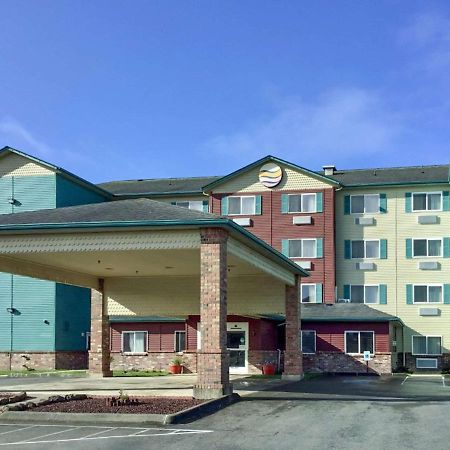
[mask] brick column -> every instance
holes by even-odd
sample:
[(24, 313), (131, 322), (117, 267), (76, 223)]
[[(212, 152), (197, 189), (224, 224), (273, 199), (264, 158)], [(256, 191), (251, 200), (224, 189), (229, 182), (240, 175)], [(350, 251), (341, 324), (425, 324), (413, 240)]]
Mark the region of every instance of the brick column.
[(197, 367), (197, 382), (194, 386), (194, 397), (201, 399), (211, 399), (232, 393), (232, 387), (229, 381), (229, 354), (226, 347), (227, 295), (227, 242), (228, 234), (222, 229), (211, 228), (201, 230), (200, 265), (200, 292), (201, 348), (198, 352)]
[(303, 367), (299, 341), (299, 336), (301, 327), (300, 314), (300, 293), (299, 288), (300, 282), (300, 278), (296, 275), (296, 282), (294, 286), (286, 286), (285, 293), (286, 332), (286, 347), (284, 361), (284, 371), (282, 377), (283, 379), (296, 380), (300, 380), (303, 376)]
[(89, 374), (93, 376), (100, 376), (107, 377), (112, 375), (110, 368), (110, 331), (109, 322), (107, 314), (107, 298), (104, 294), (103, 289), (103, 280), (100, 280), (100, 286), (99, 290), (91, 289), (91, 344), (89, 354)]

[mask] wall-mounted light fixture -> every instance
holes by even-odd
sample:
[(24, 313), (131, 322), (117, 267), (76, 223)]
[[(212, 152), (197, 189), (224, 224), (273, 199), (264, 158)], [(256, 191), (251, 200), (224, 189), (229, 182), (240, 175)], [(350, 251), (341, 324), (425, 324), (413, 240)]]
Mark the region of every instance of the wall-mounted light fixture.
[(11, 314), (15, 314), (17, 313), (17, 309), (12, 307), (8, 307), (7, 309), (6, 307), (6, 311)]

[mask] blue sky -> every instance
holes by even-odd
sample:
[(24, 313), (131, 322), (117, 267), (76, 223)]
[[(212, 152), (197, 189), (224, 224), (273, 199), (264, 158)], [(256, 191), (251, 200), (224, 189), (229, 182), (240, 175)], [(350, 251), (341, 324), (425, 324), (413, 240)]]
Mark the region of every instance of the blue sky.
[(0, 146), (10, 145), (61, 166), (94, 182), (123, 179), (225, 174), (270, 153), (314, 170), (332, 162), (341, 168), (450, 163), (450, 1), (379, 0), (279, 1), (198, 1), (0, 0)]

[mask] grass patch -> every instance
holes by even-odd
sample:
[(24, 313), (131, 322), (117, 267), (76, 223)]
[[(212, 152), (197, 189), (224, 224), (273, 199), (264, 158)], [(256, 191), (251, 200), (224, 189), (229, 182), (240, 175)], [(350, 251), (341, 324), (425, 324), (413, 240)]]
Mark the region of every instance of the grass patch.
[(121, 370), (116, 370), (114, 371), (113, 372), (113, 377), (156, 377), (165, 376), (169, 375), (169, 372), (165, 371), (161, 371), (139, 370), (131, 370), (127, 371)]
[(0, 370), (0, 375), (13, 376), (30, 376), (43, 374), (60, 375), (74, 374), (74, 375), (78, 374), (83, 375), (86, 373), (86, 370), (76, 370), (54, 369), (39, 369), (27, 370)]

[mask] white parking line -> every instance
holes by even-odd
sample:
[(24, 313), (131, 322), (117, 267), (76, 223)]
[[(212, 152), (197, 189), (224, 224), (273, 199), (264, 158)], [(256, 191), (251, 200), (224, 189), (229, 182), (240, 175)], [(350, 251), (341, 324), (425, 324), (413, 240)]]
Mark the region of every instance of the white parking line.
[(0, 435), (5, 435), (11, 433), (20, 431), (36, 427), (38, 425), (34, 425), (30, 426), (24, 427), (18, 429), (18, 430), (16, 429), (0, 433)]
[(118, 428), (119, 427), (109, 427), (111, 428), (100, 431), (96, 433), (93, 433), (83, 437), (82, 439), (88, 439), (92, 437), (96, 436), (109, 431), (112, 431)]
[(406, 382), (409, 377), (408, 374), (404, 379), (401, 384), (402, 385)]
[[(40, 439), (51, 436), (63, 433), (74, 430), (71, 428), (67, 428), (64, 430), (55, 432), (42, 435), (41, 436), (33, 437), (33, 440), (38, 439)], [(17, 444), (20, 443), (25, 443), (29, 440), (26, 440), (22, 442), (17, 442)]]
[(443, 375), (442, 377), (442, 381), (443, 387), (446, 387), (445, 381), (445, 377)]

